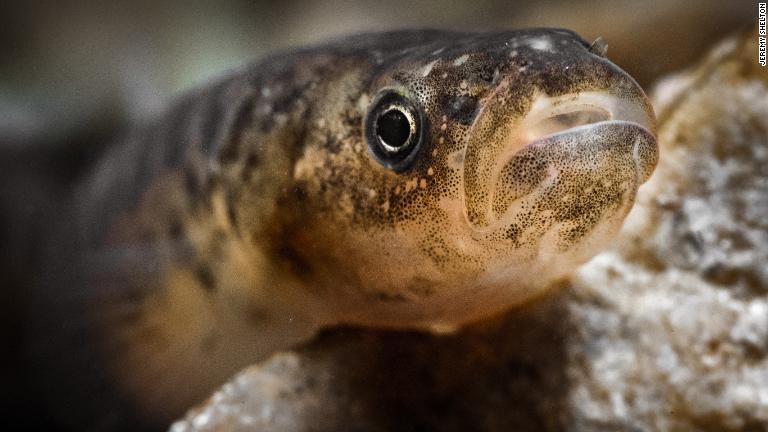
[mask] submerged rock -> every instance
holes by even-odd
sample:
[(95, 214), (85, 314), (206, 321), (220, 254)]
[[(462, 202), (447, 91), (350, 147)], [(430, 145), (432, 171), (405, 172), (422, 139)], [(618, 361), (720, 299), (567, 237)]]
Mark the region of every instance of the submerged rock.
[(590, 261), (556, 294), (496, 319), (447, 336), (344, 328), (328, 331), (308, 346), (276, 356), (241, 373), (171, 428), (174, 432), (228, 430), (293, 431), (483, 430), (488, 431), (531, 430), (543, 431), (768, 430), (768, 70), (757, 65), (757, 36), (752, 34), (722, 42), (698, 68), (661, 80), (653, 94), (660, 123), (661, 161), (652, 179), (639, 191), (638, 200), (615, 247)]
[(614, 250), (606, 252), (581, 268), (573, 282), (573, 299), (568, 304), (578, 332), (569, 342), (569, 375), (572, 380), (568, 408), (574, 430), (768, 430), (768, 70), (757, 64), (757, 36), (753, 34), (719, 44), (698, 69), (665, 79), (657, 85), (654, 96), (660, 123), (661, 161), (652, 179), (642, 188), (636, 205)]

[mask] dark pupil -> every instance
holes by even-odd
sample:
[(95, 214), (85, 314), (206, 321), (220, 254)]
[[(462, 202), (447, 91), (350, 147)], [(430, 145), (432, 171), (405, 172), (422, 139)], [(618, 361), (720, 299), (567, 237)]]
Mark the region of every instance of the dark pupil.
[(410, 135), (410, 124), (407, 117), (400, 110), (394, 109), (383, 113), (377, 120), (376, 131), (379, 138), (386, 144), (392, 147), (401, 147), (406, 144)]

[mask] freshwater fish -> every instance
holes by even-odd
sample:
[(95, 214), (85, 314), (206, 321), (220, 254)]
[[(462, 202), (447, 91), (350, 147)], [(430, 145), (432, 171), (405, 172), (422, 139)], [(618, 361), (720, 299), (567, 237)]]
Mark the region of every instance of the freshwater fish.
[(135, 129), (110, 147), (45, 225), (46, 251), (38, 282), (29, 297), (29, 362), (39, 393), (65, 422), (80, 430), (149, 429), (166, 426), (243, 367), (310, 340), (321, 329), (342, 325), (445, 332), (496, 315), (540, 296), (609, 243), (632, 206), (639, 186), (651, 176), (658, 158), (654, 112), (645, 94), (633, 79), (605, 57), (605, 44), (590, 44), (568, 29), (530, 29), (489, 33), (409, 31), (359, 35), (267, 57), (181, 96), (165, 115)]

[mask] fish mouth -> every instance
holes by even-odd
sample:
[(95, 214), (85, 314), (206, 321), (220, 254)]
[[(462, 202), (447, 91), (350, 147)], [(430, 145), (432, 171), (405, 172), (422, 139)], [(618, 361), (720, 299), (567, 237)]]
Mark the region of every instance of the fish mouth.
[[(525, 117), (507, 128), (501, 127), (489, 146), (468, 145), (465, 159), (466, 217), (472, 227), (482, 231), (512, 224), (514, 213), (518, 214), (528, 206), (542, 207), (540, 200), (530, 200), (522, 206), (514, 203), (532, 195), (564, 195), (558, 199), (566, 200), (579, 194), (579, 188), (593, 192), (595, 185), (618, 182), (626, 187), (622, 190), (623, 201), (627, 201), (627, 193), (631, 194), (629, 201), (633, 201), (637, 187), (650, 177), (658, 159), (658, 150), (655, 136), (655, 117), (646, 98), (625, 97), (606, 91), (587, 91), (553, 97), (542, 95), (534, 98)], [(562, 191), (562, 183), (572, 184), (567, 194)], [(482, 112), (473, 127), (482, 128)], [(553, 186), (560, 184), (560, 192)]]
[(540, 97), (535, 99), (529, 113), (521, 123), (518, 129), (519, 135), (513, 138), (518, 143), (525, 145), (550, 136), (580, 127), (602, 123), (619, 121), (634, 124), (651, 132), (655, 131), (655, 123), (644, 107), (632, 100), (624, 99), (606, 92), (586, 92), (557, 97)]

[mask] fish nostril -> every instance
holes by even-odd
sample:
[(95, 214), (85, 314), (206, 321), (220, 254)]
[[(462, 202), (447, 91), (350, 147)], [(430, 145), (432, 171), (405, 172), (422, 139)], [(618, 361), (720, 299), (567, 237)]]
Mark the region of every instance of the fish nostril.
[(598, 56), (605, 58), (607, 54), (608, 46), (607, 42), (601, 37), (599, 37), (588, 47), (588, 51)]

